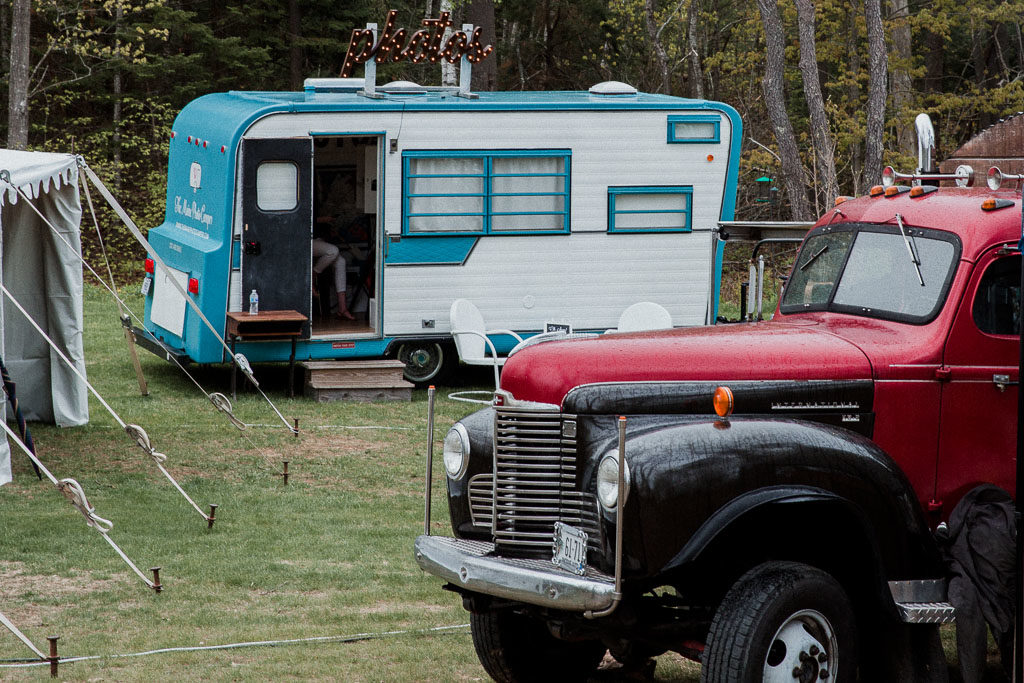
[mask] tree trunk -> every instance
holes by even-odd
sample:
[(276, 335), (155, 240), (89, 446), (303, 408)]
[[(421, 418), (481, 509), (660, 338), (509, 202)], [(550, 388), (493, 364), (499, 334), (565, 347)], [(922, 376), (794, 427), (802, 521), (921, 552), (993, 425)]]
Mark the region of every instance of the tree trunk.
[[(441, 85), (447, 87), (453, 87), (457, 85), (459, 78), (458, 73), (459, 67), (458, 63), (452, 64), (445, 60), (440, 61), (441, 71)], [(445, 42), (452, 35), (453, 29), (457, 30), (461, 30), (461, 23), (458, 17), (453, 13), (452, 0), (439, 0), (438, 9), (437, 14), (428, 14), (425, 18), (436, 18), (442, 13), (447, 12), (452, 13), (451, 19), (453, 23), (453, 27), (445, 30)], [(434, 3), (428, 3), (429, 6)], [(428, 5), (428, 10), (431, 9)]]
[(691, 0), (688, 10), (687, 49), (691, 66), (691, 89), (692, 97), (696, 99), (705, 99), (704, 82), (704, 76), (701, 61), (702, 54), (699, 48), (697, 29), (697, 0)]
[(289, 42), (289, 71), (290, 89), (299, 90), (303, 87), (304, 76), (303, 72), (304, 66), (304, 55), (300, 40), (301, 36), (301, 13), (298, 0), (288, 0)]
[(808, 220), (814, 217), (804, 189), (803, 170), (793, 130), (785, 107), (783, 73), (785, 68), (784, 57), (784, 34), (776, 0), (757, 0), (765, 31), (766, 45), (765, 73), (762, 79), (762, 87), (769, 116), (780, 153), (782, 182), (790, 203), (793, 220)]
[(26, 149), (28, 144), (28, 102), (31, 0), (13, 0), (11, 30), (8, 111), (8, 135), (7, 146), (11, 149)]
[[(116, 56), (113, 66), (113, 75), (112, 94), (113, 102), (112, 123), (113, 127), (112, 136), (113, 172), (114, 172), (113, 181), (115, 193), (120, 195), (122, 177), (121, 168), (122, 161), (121, 138), (122, 100), (123, 89), (122, 82), (121, 63), (123, 59), (121, 56)], [(115, 34), (120, 35), (122, 30), (123, 16), (123, 3), (117, 2), (115, 10)]]
[(887, 58), (884, 30), (882, 21), (880, 0), (865, 0), (865, 14), (868, 38), (869, 60), (869, 76), (865, 144), (864, 182), (866, 187), (879, 183), (881, 178), (886, 98)]
[[(913, 89), (909, 71), (912, 60), (912, 44), (908, 0), (890, 0), (891, 19), (889, 36), (891, 43), (892, 58), (894, 63), (891, 78), (891, 90), (893, 105), (899, 124), (896, 130), (896, 144), (899, 151), (907, 155), (915, 155), (916, 149), (911, 122), (913, 118)], [(869, 52), (874, 55), (871, 45), (871, 25), (875, 20), (872, 15), (872, 4), (881, 4), (875, 0), (868, 0), (865, 7), (865, 16), (868, 22)], [(878, 30), (882, 32), (879, 6)], [(870, 173), (872, 169), (865, 167), (865, 173)], [(869, 79), (874, 72), (869, 71)], [(884, 44), (884, 32), (881, 38)], [(873, 182), (877, 182), (877, 174)]]
[[(467, 10), (467, 21), (475, 26), (481, 27), (481, 43), (486, 44), (496, 45), (496, 29), (494, 0), (471, 0)], [(493, 91), (496, 85), (498, 56), (495, 52), (488, 57), (473, 66), (471, 86), (474, 91)]]
[[(846, 40), (846, 50), (849, 60), (847, 71), (851, 74), (859, 74), (862, 69), (862, 64), (859, 51), (860, 37), (857, 18), (863, 2), (856, 1), (852, 2), (847, 17)], [(851, 141), (849, 148), (850, 169), (853, 183), (852, 194), (857, 197), (861, 194), (863, 166), (862, 149), (862, 143), (858, 141)], [(853, 79), (849, 79), (846, 89), (846, 97), (848, 105), (848, 115), (851, 119), (856, 120), (855, 112), (859, 111), (861, 98), (859, 84)]]
[(670, 90), (668, 57), (660, 38), (660, 34), (657, 27), (654, 14), (656, 10), (655, 0), (644, 0), (644, 13), (646, 30), (654, 52), (661, 81), (660, 92), (667, 95)]
[(821, 89), (817, 63), (815, 29), (816, 21), (813, 0), (796, 0), (800, 49), (799, 63), (803, 78), (805, 98), (808, 106), (811, 129), (812, 142), (815, 150), (815, 159), (819, 188), (816, 194), (816, 212), (820, 211), (817, 202), (818, 197), (822, 197), (824, 207), (831, 207), (838, 193), (834, 156), (835, 144), (831, 134)]

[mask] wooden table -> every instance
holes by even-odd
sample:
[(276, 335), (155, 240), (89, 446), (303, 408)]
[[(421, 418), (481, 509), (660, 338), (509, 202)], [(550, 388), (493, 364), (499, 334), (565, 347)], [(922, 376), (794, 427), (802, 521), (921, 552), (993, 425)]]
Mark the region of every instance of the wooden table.
[[(271, 311), (262, 311), (254, 315), (244, 312), (227, 312), (226, 336), (230, 342), (231, 352), (234, 357), (236, 343), (239, 339), (255, 341), (265, 341), (290, 340), (291, 346), (289, 361), (289, 396), (294, 396), (293, 375), (297, 339), (302, 335), (304, 325), (308, 319), (305, 315), (293, 310), (275, 310)], [(232, 358), (232, 369), (231, 382), (232, 398), (236, 398), (236, 379), (237, 365)]]

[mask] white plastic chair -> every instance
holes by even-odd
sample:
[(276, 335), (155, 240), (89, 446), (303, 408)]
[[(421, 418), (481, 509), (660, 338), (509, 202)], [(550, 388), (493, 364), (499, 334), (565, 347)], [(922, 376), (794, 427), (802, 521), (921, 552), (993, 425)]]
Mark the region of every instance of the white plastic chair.
[(615, 332), (631, 332), (651, 330), (671, 329), (673, 325), (670, 313), (662, 306), (653, 302), (638, 302), (626, 308), (620, 316)]
[[(496, 390), (499, 385), (499, 369), (507, 359), (498, 355), (488, 335), (505, 334), (513, 336), (520, 344), (523, 340), (521, 336), (511, 330), (499, 329), (487, 329), (482, 315), (476, 305), (466, 299), (458, 299), (453, 302), (450, 311), (451, 333), (454, 339), (458, 355), (461, 361), (470, 365), (489, 365), (493, 367)], [(452, 393), (451, 398), (457, 398)], [(459, 392), (465, 394), (471, 392)]]

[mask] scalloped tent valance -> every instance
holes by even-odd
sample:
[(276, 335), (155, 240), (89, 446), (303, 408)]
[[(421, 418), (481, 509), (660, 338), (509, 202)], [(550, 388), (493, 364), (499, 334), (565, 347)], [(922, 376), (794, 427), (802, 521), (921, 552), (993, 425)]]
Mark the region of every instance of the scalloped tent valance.
[(77, 158), (73, 155), (65, 154), (8, 150), (0, 150), (0, 172), (7, 171), (10, 175), (10, 186), (6, 186), (0, 196), (0, 207), (7, 203), (16, 204), (20, 197), (17, 191), (19, 189), (32, 199), (37, 198), (53, 189), (59, 190), (64, 186), (77, 184)]

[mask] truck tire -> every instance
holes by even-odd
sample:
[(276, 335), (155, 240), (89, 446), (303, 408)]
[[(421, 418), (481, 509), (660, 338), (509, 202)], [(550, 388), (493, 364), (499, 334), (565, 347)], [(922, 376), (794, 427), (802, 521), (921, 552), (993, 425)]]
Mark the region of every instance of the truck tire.
[(791, 562), (772, 561), (761, 564), (744, 574), (727, 592), (712, 621), (704, 653), (701, 679), (704, 683), (837, 681), (845, 683), (855, 680), (857, 668), (857, 634), (853, 608), (842, 586), (829, 574), (808, 565)]
[(489, 676), (499, 683), (549, 680), (568, 681), (585, 681), (596, 669), (607, 649), (599, 641), (562, 641), (552, 636), (542, 621), (517, 614), (508, 610), (490, 612), (471, 613), (470, 619), (473, 642), (480, 662)]

